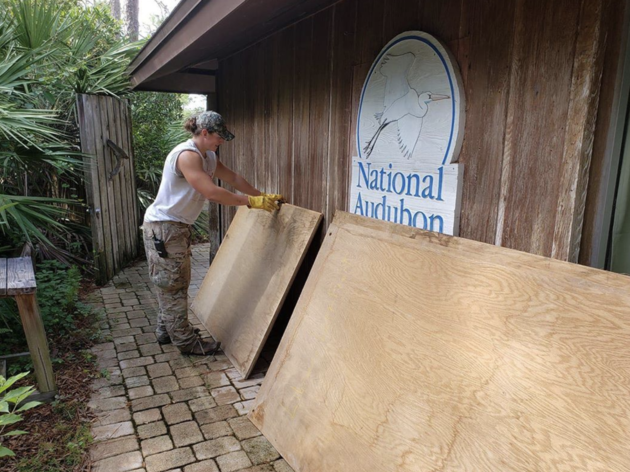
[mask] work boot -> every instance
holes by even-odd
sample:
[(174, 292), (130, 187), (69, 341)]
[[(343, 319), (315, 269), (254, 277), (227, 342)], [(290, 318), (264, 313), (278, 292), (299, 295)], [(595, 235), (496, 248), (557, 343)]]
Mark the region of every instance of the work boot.
[[(161, 345), (170, 344), (172, 341), (168, 333), (163, 334), (157, 337), (157, 342)], [(199, 336), (200, 334), (200, 329), (195, 327), (194, 332), (194, 333)]]
[(204, 356), (213, 355), (219, 350), (221, 343), (210, 339), (202, 339), (199, 337), (196, 341), (191, 351), (183, 352), (183, 354)]

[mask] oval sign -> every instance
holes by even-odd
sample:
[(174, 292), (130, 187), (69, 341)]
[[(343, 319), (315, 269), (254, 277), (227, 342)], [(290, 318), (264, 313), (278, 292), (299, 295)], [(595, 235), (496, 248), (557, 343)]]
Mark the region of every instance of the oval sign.
[(398, 35), (385, 46), (374, 62), (367, 76), (361, 94), (356, 131), (358, 156), (353, 159), (353, 170), (350, 209), (353, 213), (449, 234), (458, 234), (462, 166), (456, 164), (463, 140), (465, 106), (461, 78), (457, 64), (442, 43), (427, 33), (411, 31)]
[(369, 158), (372, 154), (386, 152), (391, 155), (398, 151), (402, 157), (434, 164), (451, 164), (457, 161), (463, 137), (465, 103), (461, 88), (461, 77), (456, 63), (442, 44), (429, 34), (417, 31), (399, 34), (384, 47), (370, 69), (362, 90), (357, 126), (357, 145), (360, 158)]

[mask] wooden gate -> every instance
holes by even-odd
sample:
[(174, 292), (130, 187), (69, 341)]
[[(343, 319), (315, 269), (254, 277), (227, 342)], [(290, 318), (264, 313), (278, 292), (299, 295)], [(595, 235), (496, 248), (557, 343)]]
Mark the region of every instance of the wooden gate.
[(77, 106), (82, 152), (88, 155), (85, 159), (86, 166), (85, 175), (87, 201), (90, 213), (97, 283), (103, 284), (109, 280), (129, 262), (137, 257), (139, 240), (139, 214), (137, 206), (135, 177), (131, 133), (131, 122), (128, 102), (111, 97), (81, 94), (77, 96)]

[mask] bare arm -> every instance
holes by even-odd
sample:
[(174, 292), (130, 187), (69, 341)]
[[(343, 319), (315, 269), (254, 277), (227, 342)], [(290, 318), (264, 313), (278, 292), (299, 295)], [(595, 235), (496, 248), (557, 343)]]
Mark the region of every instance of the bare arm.
[(231, 185), (239, 191), (247, 195), (256, 196), (261, 195), (261, 192), (255, 188), (240, 175), (230, 169), (217, 160), (217, 167), (214, 174), (220, 179)]
[[(196, 152), (190, 151), (183, 151), (180, 155), (177, 161), (177, 166), (191, 186), (209, 200), (224, 205), (248, 205), (248, 199), (247, 195), (238, 195), (233, 193), (214, 184), (211, 177), (204, 171), (201, 158)], [(257, 196), (260, 192), (250, 187), (257, 192)]]

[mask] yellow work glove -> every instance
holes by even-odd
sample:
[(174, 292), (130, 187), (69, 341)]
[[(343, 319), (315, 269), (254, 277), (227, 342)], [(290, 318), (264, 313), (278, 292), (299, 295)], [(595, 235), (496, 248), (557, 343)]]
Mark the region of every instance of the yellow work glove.
[(282, 203), (286, 203), (286, 199), (280, 194), (275, 194), (261, 193), (261, 196), (263, 196), (271, 198), (275, 201)]
[(276, 202), (276, 200), (268, 196), (260, 195), (262, 196), (248, 196), (248, 207), (254, 209), (261, 209), (270, 212), (272, 212), (279, 209), (279, 206)]

